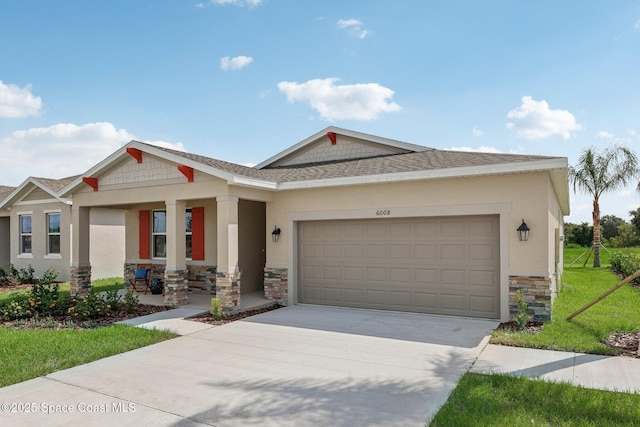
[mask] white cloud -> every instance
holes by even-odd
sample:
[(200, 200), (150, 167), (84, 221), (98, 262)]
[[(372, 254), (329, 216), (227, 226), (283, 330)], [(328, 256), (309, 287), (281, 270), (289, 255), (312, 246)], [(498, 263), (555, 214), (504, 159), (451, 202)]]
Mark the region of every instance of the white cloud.
[(507, 114), (507, 118), (515, 120), (506, 124), (507, 128), (513, 130), (517, 136), (527, 139), (537, 139), (546, 138), (555, 135), (559, 135), (566, 140), (570, 138), (572, 132), (578, 131), (584, 129), (581, 125), (577, 123), (575, 117), (569, 112), (565, 110), (551, 110), (546, 100), (538, 101), (533, 100), (531, 96), (524, 96), (521, 100), (522, 104), (518, 107)]
[(262, 4), (264, 0), (210, 0), (210, 3), (214, 5), (218, 5), (222, 6), (231, 5), (243, 7), (248, 7), (250, 8), (258, 6)]
[(476, 127), (474, 126), (472, 130), (472, 134), (477, 137), (483, 136), (484, 134), (484, 132)]
[(640, 19), (638, 20), (637, 20), (634, 26), (634, 29), (638, 30), (639, 28), (640, 30)]
[(245, 56), (237, 56), (232, 58), (228, 56), (221, 58), (220, 63), (220, 68), (225, 71), (230, 70), (239, 70), (243, 68), (253, 62), (253, 58)]
[[(80, 125), (70, 124), (58, 124), (45, 128), (34, 128), (16, 131), (5, 137), (0, 138), (0, 148), (3, 154), (0, 158), (0, 185), (17, 185), (24, 181), (28, 176), (36, 176), (50, 178), (60, 178), (82, 173), (104, 159), (117, 149), (136, 137), (123, 129), (117, 129), (112, 123), (100, 122)], [(161, 141), (144, 141), (152, 144), (180, 150), (185, 150), (181, 143), (173, 144)]]
[(341, 120), (371, 120), (377, 118), (380, 113), (397, 111), (401, 109), (399, 105), (389, 100), (395, 94), (392, 90), (375, 83), (344, 85), (335, 85), (341, 79), (335, 78), (309, 80), (303, 83), (281, 81), (277, 86), (280, 91), (286, 94), (288, 102), (308, 102), (313, 109), (319, 112), (322, 118), (328, 121)]
[(357, 38), (364, 39), (368, 35), (368, 31), (363, 29), (361, 26), (362, 24), (360, 20), (354, 19), (349, 19), (345, 20), (341, 19), (337, 21), (336, 26), (341, 29), (347, 29), (351, 35)]
[(607, 131), (599, 131), (596, 135), (597, 138), (602, 139), (611, 139), (615, 138), (615, 135)]
[(13, 85), (5, 85), (0, 79), (0, 118), (17, 118), (38, 115), (42, 106), (42, 102), (41, 98), (31, 94), (31, 86), (29, 85), (23, 88)]
[(637, 135), (637, 132), (633, 129), (627, 129), (626, 131), (628, 136), (633, 137)]

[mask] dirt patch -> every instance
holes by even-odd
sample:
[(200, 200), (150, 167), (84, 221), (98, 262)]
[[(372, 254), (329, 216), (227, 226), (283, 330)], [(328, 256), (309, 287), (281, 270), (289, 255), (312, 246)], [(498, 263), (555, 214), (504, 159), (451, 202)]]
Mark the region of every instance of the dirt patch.
[(640, 332), (633, 333), (621, 332), (612, 334), (605, 342), (605, 344), (617, 350), (619, 355), (636, 358), (640, 358)]
[[(541, 331), (544, 323), (534, 322), (528, 322), (525, 327), (521, 332), (528, 333), (534, 335)], [(495, 329), (501, 331), (516, 331), (520, 332), (516, 321), (512, 321), (510, 322), (505, 322), (501, 324)]]

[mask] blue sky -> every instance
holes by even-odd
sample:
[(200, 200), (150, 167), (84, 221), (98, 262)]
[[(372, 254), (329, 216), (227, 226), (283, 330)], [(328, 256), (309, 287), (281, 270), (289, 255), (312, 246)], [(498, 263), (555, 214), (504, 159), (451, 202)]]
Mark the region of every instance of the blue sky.
[[(362, 1), (246, 0), (137, 0), (48, 1), (16, 0), (3, 2), (0, 11), (0, 185), (18, 185), (30, 175), (57, 178), (81, 173), (133, 138), (242, 164), (255, 164), (331, 125), (436, 148), (563, 156), (573, 165), (584, 147), (603, 148), (617, 141), (640, 153), (640, 4), (636, 1), (479, 1), (373, 0)], [(628, 219), (628, 211), (640, 206), (640, 196), (632, 186), (602, 199), (602, 212)], [(591, 198), (572, 193), (570, 222), (591, 221)]]

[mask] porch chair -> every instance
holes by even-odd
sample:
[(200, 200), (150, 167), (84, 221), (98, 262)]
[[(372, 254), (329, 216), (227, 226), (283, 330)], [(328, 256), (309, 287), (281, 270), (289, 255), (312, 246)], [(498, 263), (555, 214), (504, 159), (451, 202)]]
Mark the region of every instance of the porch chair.
[(144, 294), (151, 291), (150, 286), (150, 281), (151, 269), (143, 267), (137, 267), (134, 278), (129, 280), (133, 291), (139, 293), (144, 290)]

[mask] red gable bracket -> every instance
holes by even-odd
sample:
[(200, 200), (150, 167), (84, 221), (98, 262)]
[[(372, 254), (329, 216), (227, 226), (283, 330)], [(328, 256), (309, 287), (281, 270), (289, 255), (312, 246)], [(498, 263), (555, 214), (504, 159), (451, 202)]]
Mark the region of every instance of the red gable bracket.
[(188, 182), (193, 182), (194, 178), (194, 172), (193, 168), (190, 167), (185, 165), (180, 164), (179, 166), (178, 164), (178, 170), (187, 178)]
[(331, 145), (336, 145), (336, 142), (337, 136), (335, 132), (327, 132), (327, 135), (331, 141)]
[(89, 186), (93, 188), (93, 191), (98, 191), (98, 180), (97, 178), (89, 177), (83, 177), (82, 179), (84, 183), (88, 184)]
[(142, 163), (142, 151), (138, 149), (132, 147), (128, 147), (126, 150), (128, 154), (129, 154), (137, 160), (137, 163)]

